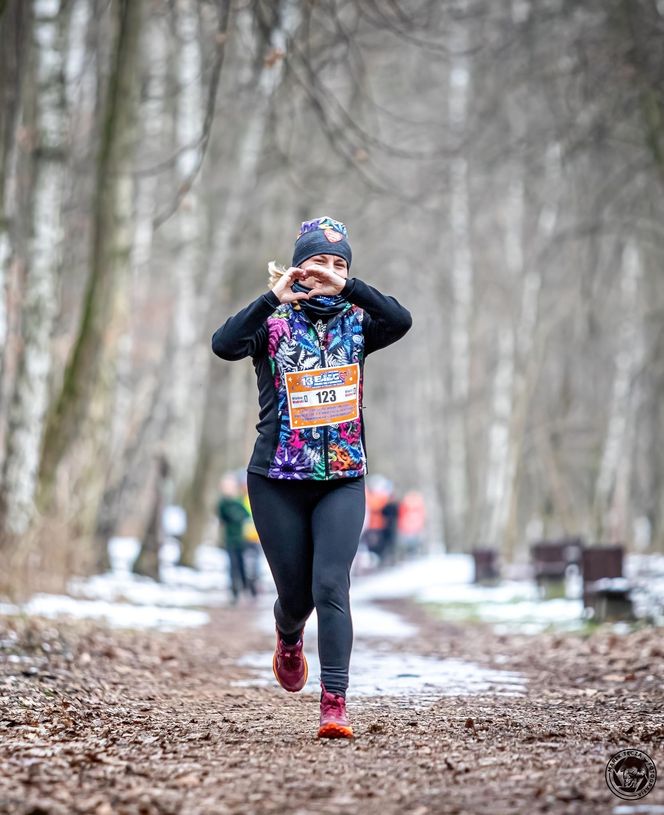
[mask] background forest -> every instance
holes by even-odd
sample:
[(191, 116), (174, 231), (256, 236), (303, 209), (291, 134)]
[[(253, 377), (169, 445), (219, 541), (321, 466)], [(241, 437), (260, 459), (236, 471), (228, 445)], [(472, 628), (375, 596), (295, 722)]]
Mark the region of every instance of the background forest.
[(224, 320), (267, 288), (267, 261), (289, 263), (300, 220), (326, 214), (347, 223), (354, 256), (351, 274), (398, 298), (413, 314), (413, 327), (402, 342), (369, 358), (365, 394), (369, 468), (392, 479), (398, 489), (419, 488), (427, 500), (430, 542), (456, 552), (491, 543), (507, 560), (524, 557), (529, 540), (568, 533), (651, 551), (664, 552), (664, 1), (658, 0), (12, 0), (0, 0), (0, 581), (5, 589), (31, 574), (63, 575), (105, 569), (110, 535), (143, 535), (151, 520), (156, 482), (167, 461), (173, 500), (186, 508), (189, 523), (181, 560), (191, 564), (196, 545), (214, 533), (213, 503), (221, 472), (247, 466), (259, 411), (252, 362), (224, 362), (211, 354), (210, 335)]

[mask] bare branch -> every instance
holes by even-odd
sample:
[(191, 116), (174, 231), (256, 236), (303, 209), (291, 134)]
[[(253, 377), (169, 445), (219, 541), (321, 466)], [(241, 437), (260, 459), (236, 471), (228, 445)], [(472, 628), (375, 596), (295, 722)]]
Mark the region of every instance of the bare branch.
[(153, 221), (153, 226), (155, 230), (164, 224), (177, 210), (191, 188), (200, 171), (208, 147), (215, 111), (218, 87), (225, 54), (225, 46), (228, 34), (228, 25), (230, 13), (230, 0), (219, 0), (219, 24), (216, 39), (216, 57), (211, 77), (205, 116), (201, 136), (198, 142), (200, 146), (196, 163), (189, 175), (183, 180), (178, 189), (174, 199), (169, 206), (156, 215)]

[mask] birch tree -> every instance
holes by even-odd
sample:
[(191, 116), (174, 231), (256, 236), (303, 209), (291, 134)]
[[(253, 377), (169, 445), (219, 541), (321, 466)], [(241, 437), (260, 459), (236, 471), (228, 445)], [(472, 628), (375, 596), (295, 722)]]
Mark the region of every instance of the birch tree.
[(29, 3), (11, 0), (4, 4), (0, 18), (0, 469), (6, 452), (6, 425), (13, 388), (13, 370), (17, 353), (16, 328), (17, 317), (16, 268), (19, 261), (20, 249), (17, 245), (17, 234), (21, 217), (19, 210), (18, 169), (21, 137), (25, 148), (25, 131), (20, 125), (23, 108), (24, 89), (27, 72), (24, 67), (31, 50), (29, 44), (32, 14)]
[[(202, 392), (200, 374), (192, 362), (196, 355), (201, 319), (199, 312), (203, 305), (197, 296), (196, 287), (202, 262), (199, 249), (201, 242), (201, 204), (198, 185), (191, 184), (180, 204), (177, 215), (178, 245), (173, 268), (175, 301), (173, 328), (175, 335), (175, 351), (172, 369), (172, 391), (166, 397), (171, 407), (170, 413), (169, 434), (173, 439), (166, 445), (178, 462), (182, 481), (188, 481), (194, 468), (195, 441), (200, 411), (195, 403), (198, 394)], [(200, 23), (195, 0), (179, 4), (175, 12), (176, 38), (178, 44), (178, 80), (179, 90), (176, 101), (176, 131), (178, 150), (176, 167), (177, 185), (184, 185), (202, 159), (200, 139), (204, 118), (203, 96), (201, 84), (202, 64)]]
[(78, 521), (82, 530), (93, 531), (107, 466), (109, 411), (112, 404), (115, 360), (119, 340), (126, 326), (126, 291), (132, 235), (133, 185), (131, 171), (137, 109), (137, 65), (142, 17), (142, 3), (117, 0), (110, 4), (111, 22), (114, 34), (111, 67), (103, 114), (95, 187), (91, 265), (78, 334), (68, 361), (61, 390), (49, 414), (41, 456), (39, 502), (43, 511), (53, 509), (55, 480), (59, 465), (71, 450), (77, 437), (88, 447), (79, 462), (70, 462), (80, 487)]
[(63, 81), (65, 60), (63, 6), (59, 0), (34, 0), (33, 4), (38, 104), (37, 109), (38, 154), (33, 206), (32, 243), (29, 268), (26, 278), (22, 319), (23, 346), (10, 413), (7, 452), (4, 464), (3, 485), (0, 500), (3, 511), (0, 523), (8, 534), (19, 536), (26, 532), (31, 523), (42, 433), (48, 398), (48, 380), (51, 362), (50, 340), (56, 301), (55, 279), (60, 256), (61, 228), (60, 221), (66, 128)]
[(453, 134), (457, 151), (450, 161), (449, 190), (449, 219), (451, 227), (451, 267), (452, 303), (450, 319), (450, 385), (447, 438), (448, 450), (447, 475), (447, 503), (446, 520), (448, 531), (447, 537), (452, 545), (459, 546), (464, 542), (468, 508), (468, 472), (466, 430), (464, 411), (468, 399), (470, 358), (470, 324), (473, 302), (473, 272), (470, 233), (470, 217), (469, 172), (467, 156), (463, 145), (466, 134), (468, 103), (471, 87), (471, 75), (468, 54), (468, 21), (464, 18), (468, 11), (467, 0), (459, 0), (454, 5), (450, 22), (450, 41), (451, 63), (449, 79), (449, 126)]
[(639, 320), (639, 290), (641, 285), (642, 271), (639, 250), (634, 240), (627, 240), (623, 248), (621, 259), (621, 290), (623, 301), (623, 316), (617, 343), (607, 429), (596, 480), (594, 505), (597, 540), (623, 540), (627, 532), (625, 507), (626, 497), (624, 493), (629, 477), (632, 459), (633, 422), (638, 408), (639, 389), (634, 386), (634, 375), (642, 363), (643, 345)]

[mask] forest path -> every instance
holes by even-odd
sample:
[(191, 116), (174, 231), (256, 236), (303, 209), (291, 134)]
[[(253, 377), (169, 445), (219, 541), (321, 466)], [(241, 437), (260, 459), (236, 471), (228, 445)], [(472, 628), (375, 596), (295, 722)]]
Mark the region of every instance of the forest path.
[[(619, 749), (637, 747), (646, 751), (664, 773), (664, 696), (661, 629), (644, 629), (620, 636), (603, 627), (587, 638), (577, 634), (497, 635), (488, 625), (440, 622), (416, 604), (401, 600), (382, 603), (418, 627), (415, 636), (382, 642), (382, 647), (450, 660), (469, 660), (482, 668), (522, 672), (527, 682), (516, 696), (488, 689), (474, 695), (410, 694), (391, 696), (353, 695), (353, 663), (347, 709), (357, 737), (352, 740), (318, 740), (318, 676), (311, 671), (305, 693), (288, 695), (273, 682), (258, 681), (254, 670), (238, 663), (248, 652), (269, 653), (275, 643), (250, 606), (213, 610), (208, 626), (173, 633), (112, 630), (94, 622), (57, 623), (0, 616), (0, 812), (14, 815), (133, 814), (324, 813), (356, 812), (368, 815), (447, 813), (494, 815), (543, 812), (617, 815), (664, 812), (664, 784), (661, 780), (641, 802), (620, 801), (607, 787), (603, 775), (608, 758)], [(315, 649), (315, 637), (305, 638), (305, 651)]]

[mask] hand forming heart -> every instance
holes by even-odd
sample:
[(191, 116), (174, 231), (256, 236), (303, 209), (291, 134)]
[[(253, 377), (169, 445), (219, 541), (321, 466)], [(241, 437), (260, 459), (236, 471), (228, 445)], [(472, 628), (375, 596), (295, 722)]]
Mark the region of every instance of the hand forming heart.
[(305, 270), (307, 278), (315, 278), (314, 282), (311, 287), (313, 292), (308, 296), (326, 295), (331, 296), (339, 294), (346, 284), (346, 278), (342, 276), (330, 269), (317, 264), (310, 264)]
[[(310, 294), (305, 292), (295, 292), (291, 290), (291, 285), (297, 280), (301, 281), (308, 275), (305, 271), (298, 267), (290, 267), (282, 272), (277, 282), (272, 289), (273, 293), (278, 297), (281, 303), (286, 303), (309, 298)], [(268, 268), (275, 264), (271, 263)]]

